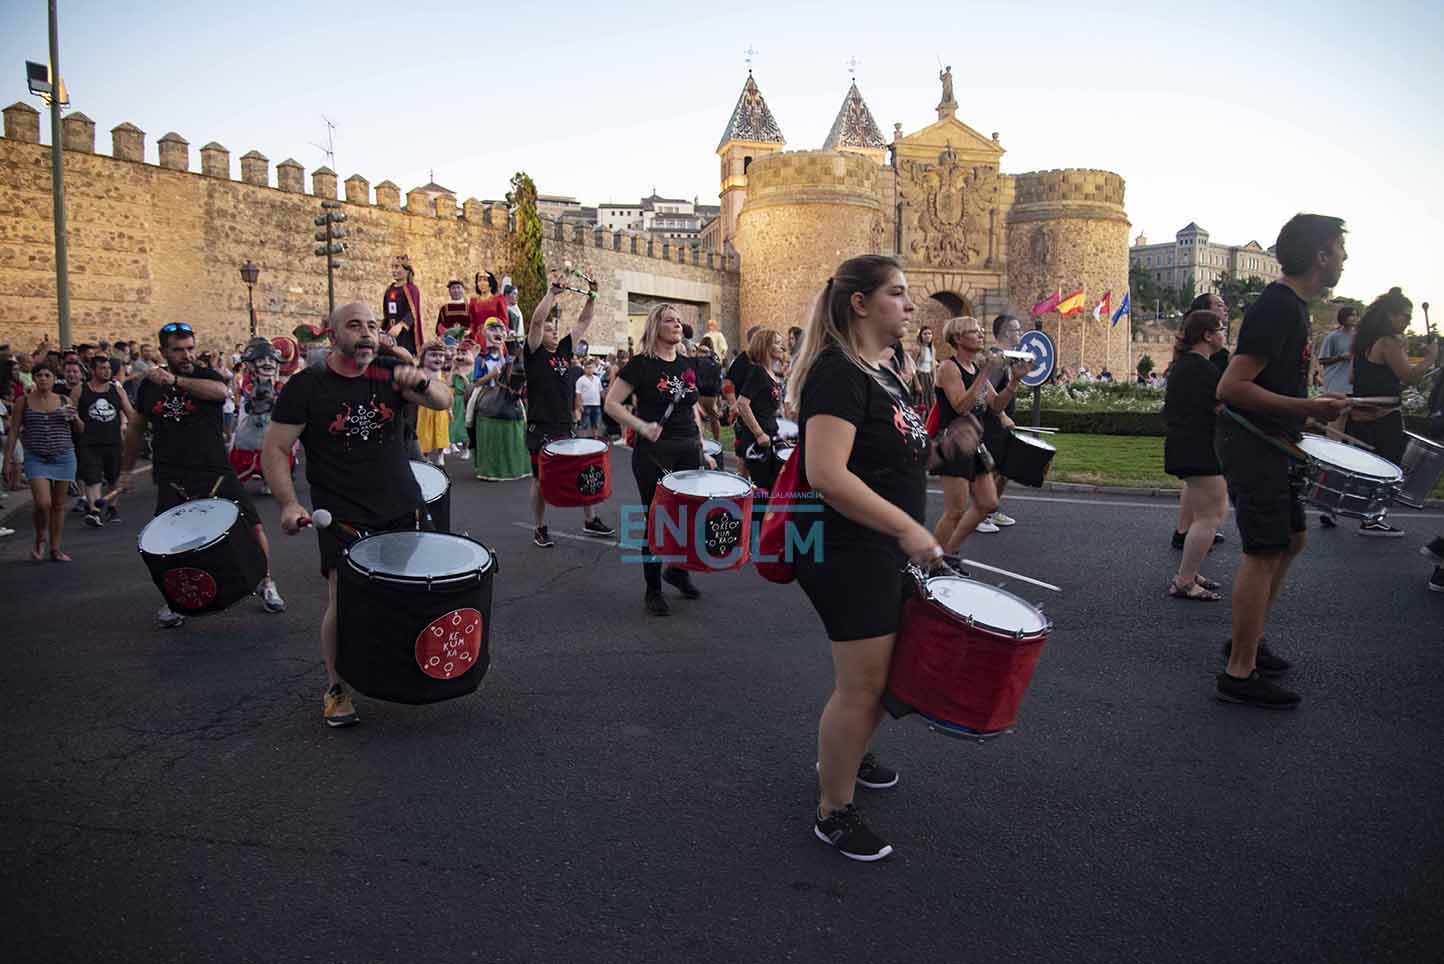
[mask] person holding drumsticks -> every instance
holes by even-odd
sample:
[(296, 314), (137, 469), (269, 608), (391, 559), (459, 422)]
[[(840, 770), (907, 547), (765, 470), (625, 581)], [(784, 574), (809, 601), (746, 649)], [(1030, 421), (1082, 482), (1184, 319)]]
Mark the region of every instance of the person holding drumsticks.
[[(417, 528), (422, 497), (408, 460), (402, 410), (408, 402), (437, 412), (450, 408), (451, 394), (446, 385), (412, 364), (411, 356), (383, 335), (374, 309), (360, 302), (339, 306), (328, 319), (327, 329), (333, 348), (324, 363), (295, 373), (280, 392), (264, 442), (261, 456), (264, 476), (281, 508), (281, 526), (291, 536), (310, 522), (308, 511), (297, 500), (288, 457), (298, 439), (304, 448), (307, 479), (314, 508), (328, 510), (336, 521), (366, 532)], [(327, 606), (321, 622), (321, 649), (329, 684), (323, 696), (323, 719), (334, 728), (358, 723), (349, 688), (337, 673), (337, 570), (343, 548), (333, 527), (317, 528), (321, 573), (328, 586)], [(378, 365), (378, 351), (383, 346), (393, 353), (392, 365)]]
[[(976, 414), (981, 422), (984, 438), (995, 437), (1002, 431), (999, 413), (1007, 402), (992, 392), (990, 372), (1007, 364), (1003, 357), (987, 351), (983, 323), (974, 317), (954, 317), (945, 322), (942, 331), (942, 340), (955, 354), (938, 366), (935, 385), (936, 404), (939, 410), (937, 436), (941, 436), (953, 420), (967, 413)], [(999, 507), (992, 463), (983, 456), (984, 448), (980, 447), (975, 454), (960, 461), (945, 462), (937, 472), (943, 478), (944, 510), (933, 532), (947, 553), (956, 554), (964, 541), (975, 530), (987, 533), (998, 532), (998, 527), (986, 520)]]
[(944, 550), (924, 524), (928, 430), (910, 403), (907, 388), (885, 362), (895, 341), (904, 335), (914, 307), (900, 263), (889, 256), (869, 255), (846, 260), (827, 282), (815, 306), (790, 375), (786, 402), (799, 413), (801, 467), (807, 482), (821, 499), (821, 554), (804, 553), (794, 563), (797, 580), (821, 618), (831, 644), (836, 683), (818, 725), (820, 801), (813, 818), (813, 834), (851, 859), (874, 862), (891, 854), (893, 848), (867, 826), (853, 801), (856, 785), (879, 789), (895, 786), (899, 775), (876, 760), (867, 748), (885, 712), (881, 702), (906, 592), (904, 566), (941, 559)]
[(745, 453), (755, 445), (757, 458), (749, 464), (749, 475), (758, 486), (770, 489), (779, 470), (772, 450), (777, 440), (779, 411), (782, 399), (780, 370), (784, 356), (783, 338), (780, 332), (767, 329), (756, 329), (749, 342), (746, 353), (751, 363), (745, 384), (737, 387), (737, 412), (736, 436)]
[(1285, 673), (1292, 663), (1270, 651), (1261, 641), (1268, 614), (1283, 585), (1291, 562), (1305, 548), (1305, 517), (1299, 492), (1291, 483), (1287, 442), (1298, 441), (1307, 417), (1329, 421), (1349, 411), (1350, 401), (1334, 393), (1308, 398), (1311, 332), (1308, 301), (1338, 283), (1346, 258), (1343, 220), (1320, 215), (1298, 214), (1282, 227), (1275, 247), (1284, 277), (1270, 284), (1245, 313), (1233, 355), (1219, 382), (1215, 397), (1226, 405), (1216, 430), (1216, 450), (1236, 513), (1243, 555), (1232, 592), (1232, 638), (1223, 648), (1229, 664), (1217, 677), (1215, 695), (1222, 701), (1266, 708), (1287, 709), (1297, 706), (1300, 696), (1265, 677)]
[[(1016, 394), (1022, 378), (1030, 369), (1030, 362), (1016, 358), (1008, 365), (993, 368), (990, 378), (996, 397), (990, 405), (998, 418), (991, 423), (993, 434), (984, 436), (983, 441), (995, 463), (994, 477), (998, 496), (1000, 501), (1009, 480), (1002, 473), (1007, 448), (1011, 441), (1011, 431), (1015, 426)], [(997, 315), (992, 324), (994, 342), (992, 354), (1017, 350), (1023, 330), (1021, 321), (1012, 314)], [(998, 508), (985, 521), (997, 527), (1010, 527), (1017, 521)]]
[[(197, 364), (196, 339), (191, 325), (179, 321), (162, 326), (158, 338), (166, 367), (151, 367), (137, 391), (134, 417), (128, 421), (117, 492), (128, 491), (130, 473), (142, 448), (147, 427), (151, 430), (152, 474), (157, 490), (155, 515), (194, 499), (218, 497), (235, 502), (267, 561), (267, 573), (260, 586), (264, 611), (281, 613), (286, 606), (269, 571), (269, 544), (257, 509), (229, 461), (224, 438), (223, 405), (231, 393), (227, 380), (216, 369)], [(185, 619), (165, 602), (156, 617), (161, 628), (177, 628)]]
[[(716, 467), (714, 460), (702, 452), (702, 427), (695, 359), (681, 354), (682, 324), (680, 313), (672, 304), (663, 303), (650, 310), (638, 350), (610, 383), (603, 408), (620, 425), (637, 433), (632, 452), (632, 468), (645, 513), (650, 509), (657, 485), (663, 474), (679, 470)], [(660, 588), (663, 580), (675, 587), (689, 600), (701, 597), (688, 572), (678, 567), (663, 568), (660, 562), (643, 562), (645, 608), (653, 616), (667, 616), (670, 610)], [(634, 411), (624, 405), (635, 394)]]

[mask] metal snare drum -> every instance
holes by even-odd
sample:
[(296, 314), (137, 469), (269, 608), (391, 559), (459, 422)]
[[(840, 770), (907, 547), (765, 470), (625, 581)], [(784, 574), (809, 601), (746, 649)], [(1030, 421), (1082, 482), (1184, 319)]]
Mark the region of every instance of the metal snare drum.
[(1407, 431), (1405, 431), (1408, 440), (1401, 467), (1404, 475), (1403, 485), (1394, 499), (1399, 503), (1417, 509), (1423, 508), (1427, 497), (1444, 473), (1444, 444)]
[(1403, 484), (1403, 474), (1398, 466), (1371, 452), (1317, 435), (1305, 434), (1297, 446), (1307, 455), (1307, 462), (1296, 464), (1295, 471), (1303, 483), (1300, 495), (1305, 502), (1336, 515), (1365, 520), (1377, 519), (1383, 515)]

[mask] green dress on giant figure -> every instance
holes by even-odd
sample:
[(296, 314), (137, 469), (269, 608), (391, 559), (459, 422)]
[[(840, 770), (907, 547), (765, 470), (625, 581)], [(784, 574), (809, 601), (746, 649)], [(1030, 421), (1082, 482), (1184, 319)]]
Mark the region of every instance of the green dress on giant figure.
[(460, 372), (453, 372), (451, 379), (451, 384), (453, 395), (452, 415), (450, 425), (450, 439), (451, 443), (464, 449), (468, 443), (467, 427), (465, 421), (465, 410), (469, 385), (469, 379)]
[[(497, 377), (501, 377), (506, 363), (504, 353), (490, 352), (481, 357), (482, 370), (478, 382), (481, 386), (475, 394), (471, 406), (475, 431), (475, 446), (472, 453), (472, 461), (476, 478), (487, 481), (510, 481), (529, 477), (531, 470), (525, 435), (525, 418), (507, 419), (484, 417), (475, 411), (477, 401)], [(481, 380), (494, 372), (494, 377), (482, 384)]]

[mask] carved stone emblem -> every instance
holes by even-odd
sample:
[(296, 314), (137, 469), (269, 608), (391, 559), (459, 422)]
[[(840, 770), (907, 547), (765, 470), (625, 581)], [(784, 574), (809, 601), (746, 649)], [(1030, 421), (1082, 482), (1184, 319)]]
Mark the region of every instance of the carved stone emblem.
[(1056, 247), (1055, 239), (1051, 228), (1045, 225), (1038, 228), (1034, 233), (1031, 240), (1031, 253), (1034, 264), (1040, 266), (1046, 266), (1052, 264)]
[(906, 160), (901, 163), (903, 195), (915, 214), (916, 229), (909, 245), (911, 253), (923, 256), (928, 265), (943, 268), (957, 268), (976, 264), (986, 258), (989, 223), (988, 211), (996, 209), (1000, 185), (996, 171), (987, 166), (971, 166), (959, 160), (949, 145), (935, 165)]

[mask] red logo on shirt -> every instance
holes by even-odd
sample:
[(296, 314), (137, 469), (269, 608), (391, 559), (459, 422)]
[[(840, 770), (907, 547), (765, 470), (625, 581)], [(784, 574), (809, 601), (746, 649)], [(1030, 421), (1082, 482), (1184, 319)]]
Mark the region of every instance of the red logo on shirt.
[(358, 438), (363, 442), (369, 441), (373, 435), (380, 437), (386, 427), (394, 418), (394, 412), (385, 403), (372, 400), (356, 406), (343, 402), (340, 409), (328, 427), (330, 434), (346, 439)]
[(170, 391), (152, 406), (151, 413), (154, 417), (167, 419), (178, 422), (188, 416), (195, 414), (197, 410), (195, 403), (191, 397), (178, 392)]

